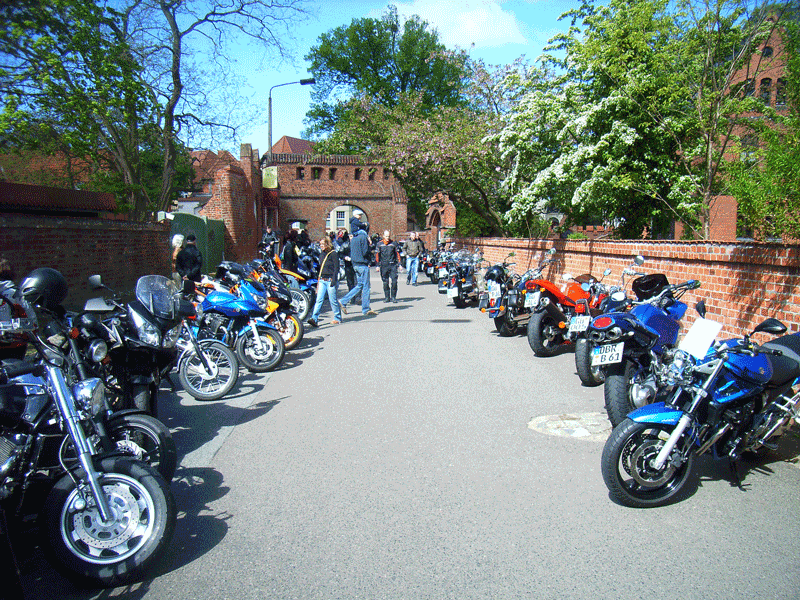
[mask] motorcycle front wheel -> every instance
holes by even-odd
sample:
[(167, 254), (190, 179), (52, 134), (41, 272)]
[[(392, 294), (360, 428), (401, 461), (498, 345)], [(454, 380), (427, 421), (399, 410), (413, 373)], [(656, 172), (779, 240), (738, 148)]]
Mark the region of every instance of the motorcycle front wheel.
[(507, 337), (514, 336), (517, 332), (519, 327), (517, 322), (514, 319), (514, 315), (511, 310), (506, 309), (505, 313), (501, 316), (494, 319), (495, 326), (500, 336)]
[[(601, 469), (604, 481), (612, 497), (625, 506), (643, 508), (660, 506), (665, 504), (683, 489), (691, 473), (693, 464), (693, 455), (691, 454), (677, 466), (670, 456), (662, 468), (657, 470), (651, 466), (675, 426), (652, 423), (639, 423), (630, 419), (626, 419), (613, 430), (605, 445), (601, 460)], [(678, 452), (680, 443), (672, 453)]]
[(280, 334), (275, 329), (259, 326), (257, 330), (263, 349), (257, 346), (252, 330), (240, 335), (235, 346), (236, 355), (242, 365), (252, 372), (263, 372), (272, 371), (280, 365), (285, 353), (285, 346)]
[(292, 300), (292, 306), (297, 316), (300, 321), (305, 321), (310, 311), (312, 306), (309, 294), (305, 291), (293, 288), (289, 289)]
[(221, 342), (214, 340), (200, 340), (198, 343), (211, 370), (207, 371), (199, 355), (193, 352), (181, 360), (178, 366), (179, 381), (185, 390), (197, 400), (215, 400), (221, 398), (231, 390), (238, 380), (239, 364), (235, 353)]
[[(124, 585), (140, 579), (150, 566), (158, 559), (168, 545), (175, 529), (176, 511), (173, 497), (166, 482), (156, 471), (143, 463), (124, 457), (115, 457), (102, 459), (98, 465), (99, 483), (114, 516), (109, 523), (103, 521), (92, 497), (82, 495), (69, 474), (65, 475), (54, 485), (47, 498), (40, 516), (40, 530), (44, 538), (44, 547), (53, 563), (65, 576), (85, 584), (109, 587)], [(72, 474), (85, 482), (85, 472), (79, 470)]]
[(579, 338), (575, 344), (575, 361), (577, 373), (583, 385), (589, 387), (593, 387), (601, 385), (605, 380), (605, 374), (601, 367), (591, 365), (593, 344), (587, 338)]
[(149, 415), (141, 414), (112, 415), (105, 427), (107, 434), (118, 451), (137, 460), (144, 462), (155, 468), (167, 483), (171, 481), (177, 465), (177, 455), (176, 446), (169, 429), (159, 420)]
[(559, 328), (555, 318), (550, 315), (546, 310), (541, 310), (533, 314), (528, 324), (527, 333), (528, 341), (531, 348), (537, 356), (544, 357), (550, 357), (555, 353), (558, 347), (564, 343), (564, 337), (563, 330)]

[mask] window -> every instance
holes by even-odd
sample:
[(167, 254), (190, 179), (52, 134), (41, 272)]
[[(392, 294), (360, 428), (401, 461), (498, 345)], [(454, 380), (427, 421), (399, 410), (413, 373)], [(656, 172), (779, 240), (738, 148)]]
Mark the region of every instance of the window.
[(305, 175), (303, 167), (297, 167), (296, 174), (296, 179), (299, 180), (303, 180)]
[(740, 157), (742, 161), (751, 161), (755, 160), (758, 147), (758, 137), (753, 134), (744, 134), (741, 139), (741, 149), (742, 149)]
[(374, 181), (375, 171), (375, 169), (370, 169), (370, 170), (368, 174), (368, 180), (370, 181)]
[(336, 178), (337, 169), (335, 168), (330, 168), (329, 171), (329, 179), (331, 180), (335, 180)]
[(739, 83), (742, 97), (752, 97), (755, 92), (755, 81), (749, 77), (740, 84)]
[(344, 211), (337, 210), (336, 213), (336, 221), (337, 229), (346, 227), (345, 218), (346, 220), (346, 212)]
[(776, 108), (786, 108), (787, 87), (787, 83), (785, 78), (778, 78), (776, 86), (776, 100), (775, 104)]
[(388, 180), (390, 176), (390, 170), (388, 169), (383, 169), (383, 178), (384, 180)]
[(773, 48), (768, 46), (767, 46), (763, 48), (762, 53), (762, 57), (765, 58), (771, 57), (773, 54)]
[(765, 105), (769, 106), (771, 103), (772, 81), (771, 78), (763, 78), (760, 83), (759, 96), (762, 101)]
[(321, 175), (322, 169), (319, 167), (314, 167), (312, 170), (312, 179), (317, 180), (321, 179)]
[(356, 168), (354, 172), (354, 179), (356, 180), (360, 180), (361, 178), (362, 173), (362, 169), (360, 168)]

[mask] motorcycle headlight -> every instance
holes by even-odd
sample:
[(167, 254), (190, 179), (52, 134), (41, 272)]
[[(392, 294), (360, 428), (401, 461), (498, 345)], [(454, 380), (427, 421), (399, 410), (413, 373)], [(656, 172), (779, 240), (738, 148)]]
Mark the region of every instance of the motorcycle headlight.
[(171, 348), (175, 346), (179, 338), (181, 328), (179, 323), (179, 325), (168, 331), (165, 333), (163, 341), (163, 348)]
[(95, 339), (88, 345), (88, 356), (93, 362), (98, 363), (105, 359), (108, 353), (108, 349), (107, 345), (103, 340)]
[(93, 415), (99, 414), (105, 408), (105, 388), (100, 378), (90, 378), (72, 385), (72, 391), (73, 395), (77, 402), (85, 408), (89, 408)]
[(131, 316), (139, 338), (142, 342), (156, 347), (160, 345), (161, 337), (159, 329), (154, 325), (147, 321), (136, 312), (134, 311), (129, 311)]

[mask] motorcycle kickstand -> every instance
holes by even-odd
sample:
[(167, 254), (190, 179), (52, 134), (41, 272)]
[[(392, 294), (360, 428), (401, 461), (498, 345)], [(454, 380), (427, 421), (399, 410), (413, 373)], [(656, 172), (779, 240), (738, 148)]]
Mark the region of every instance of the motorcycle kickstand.
[(169, 383), (172, 392), (176, 392), (176, 386), (174, 381), (171, 376), (171, 373), (166, 373), (165, 377)]
[(743, 485), (735, 459), (728, 457), (729, 464), (733, 477), (733, 481), (731, 485), (734, 485), (742, 491), (747, 491)]

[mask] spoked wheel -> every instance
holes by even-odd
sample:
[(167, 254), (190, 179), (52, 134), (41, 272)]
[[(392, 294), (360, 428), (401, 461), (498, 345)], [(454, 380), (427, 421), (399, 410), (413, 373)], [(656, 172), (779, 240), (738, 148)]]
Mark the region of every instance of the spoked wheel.
[(546, 357), (552, 356), (556, 352), (557, 348), (563, 344), (565, 340), (564, 335), (564, 330), (559, 327), (555, 319), (546, 311), (539, 311), (533, 314), (528, 324), (527, 335), (530, 347), (537, 356)]
[(233, 387), (238, 379), (239, 365), (236, 355), (233, 351), (221, 342), (211, 339), (198, 341), (209, 368), (207, 370), (199, 354), (191, 353), (180, 361), (178, 369), (180, 383), (188, 393), (198, 400), (217, 400), (229, 392)]
[(305, 321), (312, 307), (310, 296), (306, 291), (294, 288), (290, 288), (290, 294), (292, 298), (292, 307), (297, 316), (300, 321)]
[(106, 432), (118, 451), (135, 459), (146, 463), (155, 468), (167, 482), (171, 481), (177, 464), (177, 455), (175, 443), (170, 431), (163, 423), (150, 415), (138, 414), (112, 415), (106, 426)]
[(604, 480), (612, 496), (623, 505), (634, 507), (655, 507), (665, 504), (683, 488), (691, 472), (693, 463), (693, 455), (689, 454), (684, 460), (677, 456), (682, 446), (680, 442), (672, 454), (660, 469), (654, 469), (653, 462), (675, 426), (670, 425), (647, 423), (640, 423), (627, 419), (613, 430), (604, 447), (601, 462), (601, 469)]
[[(93, 498), (87, 491), (77, 489), (71, 475), (65, 475), (54, 485), (47, 498), (40, 516), (40, 529), (45, 539), (44, 544), (55, 566), (68, 577), (87, 583), (107, 587), (118, 586), (140, 579), (149, 566), (156, 561), (167, 547), (175, 528), (176, 510), (174, 500), (166, 482), (151, 467), (128, 458), (117, 457), (103, 459), (98, 466), (101, 488), (113, 513), (110, 522), (103, 521)], [(75, 474), (79, 480), (85, 479), (85, 473), (79, 469)]]
[(252, 330), (241, 334), (236, 343), (236, 355), (241, 363), (249, 370), (253, 372), (263, 372), (272, 371), (280, 365), (285, 353), (285, 345), (278, 330), (260, 325), (257, 329), (262, 348), (259, 348), (253, 334)]
[(506, 309), (505, 313), (501, 316), (494, 319), (495, 326), (499, 334), (504, 337), (509, 337), (515, 335), (519, 329), (519, 325), (514, 319), (514, 315), (511, 310)]
[(290, 350), (298, 346), (302, 340), (304, 335), (304, 327), (303, 322), (299, 320), (297, 316), (293, 314), (283, 314), (283, 324), (276, 316), (269, 321), (278, 331), (283, 339), (286, 350)]
[(605, 374), (602, 368), (598, 366), (592, 366), (592, 354), (593, 344), (587, 338), (580, 338), (576, 341), (575, 348), (575, 361), (577, 373), (583, 385), (589, 387), (593, 387), (601, 385), (605, 380)]

